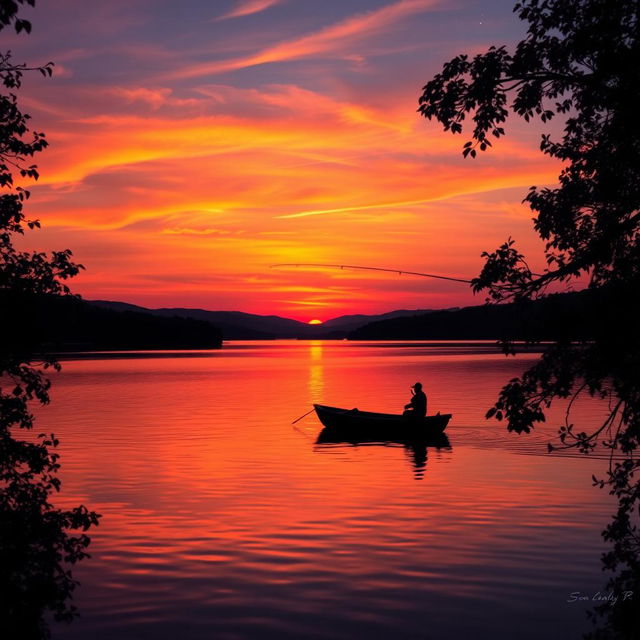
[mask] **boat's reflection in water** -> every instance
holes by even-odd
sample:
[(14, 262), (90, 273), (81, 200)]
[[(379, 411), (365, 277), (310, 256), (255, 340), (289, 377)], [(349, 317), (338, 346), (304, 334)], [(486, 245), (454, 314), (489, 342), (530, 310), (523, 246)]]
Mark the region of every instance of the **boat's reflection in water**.
[(443, 433), (432, 435), (427, 438), (395, 439), (391, 437), (370, 436), (351, 434), (346, 434), (337, 429), (326, 427), (319, 433), (315, 443), (315, 450), (320, 452), (324, 450), (343, 447), (376, 446), (403, 449), (413, 468), (415, 480), (423, 479), (427, 466), (429, 449), (446, 450), (451, 450), (452, 446), (447, 435)]

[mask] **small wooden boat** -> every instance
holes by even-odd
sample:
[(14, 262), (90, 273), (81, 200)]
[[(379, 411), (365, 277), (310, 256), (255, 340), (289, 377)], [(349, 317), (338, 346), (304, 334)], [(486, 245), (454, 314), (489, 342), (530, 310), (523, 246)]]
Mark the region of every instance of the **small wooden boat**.
[(361, 438), (395, 441), (422, 439), (429, 439), (442, 434), (451, 418), (451, 414), (439, 414), (422, 418), (414, 418), (409, 416), (361, 411), (357, 409), (346, 409), (314, 404), (315, 411), (320, 421), (326, 428), (327, 436), (331, 434)]

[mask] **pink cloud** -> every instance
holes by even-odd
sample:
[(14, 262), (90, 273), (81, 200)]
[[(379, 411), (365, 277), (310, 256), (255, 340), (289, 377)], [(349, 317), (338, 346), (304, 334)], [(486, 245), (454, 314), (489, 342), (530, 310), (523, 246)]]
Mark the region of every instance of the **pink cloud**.
[(111, 91), (118, 96), (123, 98), (126, 102), (140, 102), (148, 105), (155, 110), (166, 104), (172, 92), (171, 89), (165, 88), (151, 89), (143, 87), (129, 88), (122, 88), (114, 87)]
[[(400, 1), (372, 11), (353, 16), (313, 33), (269, 47), (256, 54), (229, 60), (204, 63), (181, 69), (171, 76), (185, 78), (216, 74), (269, 63), (300, 59), (313, 56), (345, 55), (345, 47), (351, 47), (354, 42), (383, 32), (396, 23), (412, 15), (422, 13), (438, 4), (438, 0), (400, 0)], [(353, 52), (346, 52), (348, 56), (353, 56)]]
[(284, 0), (242, 0), (229, 12), (215, 19), (215, 21), (220, 21), (228, 19), (242, 17), (262, 12), (276, 5), (281, 4)]

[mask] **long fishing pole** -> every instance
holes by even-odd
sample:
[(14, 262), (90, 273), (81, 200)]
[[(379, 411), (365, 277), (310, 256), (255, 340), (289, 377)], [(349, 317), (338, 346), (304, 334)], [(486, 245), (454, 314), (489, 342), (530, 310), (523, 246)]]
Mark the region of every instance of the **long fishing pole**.
[(329, 268), (352, 269), (397, 273), (399, 275), (411, 275), (464, 283), (471, 284), (471, 280), (433, 274), (418, 272), (394, 269), (354, 265), (327, 264), (309, 263), (282, 263), (270, 265), (271, 268), (282, 267), (314, 267)]

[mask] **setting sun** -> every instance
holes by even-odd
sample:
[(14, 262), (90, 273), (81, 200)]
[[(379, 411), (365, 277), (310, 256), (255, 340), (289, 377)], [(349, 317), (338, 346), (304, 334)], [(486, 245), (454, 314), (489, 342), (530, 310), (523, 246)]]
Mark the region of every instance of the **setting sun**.
[(313, 319), (308, 322), (309, 325), (317, 325), (322, 324), (322, 321), (318, 319)]

